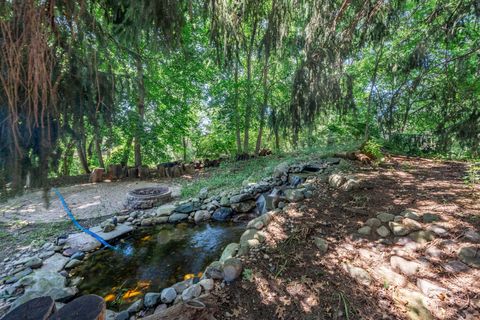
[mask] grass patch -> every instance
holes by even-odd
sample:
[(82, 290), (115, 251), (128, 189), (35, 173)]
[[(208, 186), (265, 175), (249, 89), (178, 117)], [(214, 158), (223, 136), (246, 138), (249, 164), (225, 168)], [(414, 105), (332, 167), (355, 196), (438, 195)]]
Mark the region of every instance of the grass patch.
[(198, 178), (193, 181), (183, 182), (182, 184), (181, 199), (196, 197), (202, 188), (208, 188), (210, 194), (239, 189), (247, 183), (257, 182), (266, 177), (271, 176), (276, 166), (281, 163), (286, 162), (291, 164), (297, 162), (318, 159), (333, 156), (334, 153), (342, 151), (352, 151), (358, 149), (358, 144), (350, 144), (346, 145), (341, 145), (319, 148), (304, 149), (290, 153), (285, 153), (264, 157), (260, 157), (244, 161), (228, 161), (224, 162), (217, 168), (210, 168), (205, 170), (206, 176)]
[(9, 241), (14, 241), (16, 245), (27, 245), (40, 246), (50, 239), (64, 233), (69, 232), (73, 229), (72, 225), (70, 221), (61, 221), (63, 222), (40, 223), (30, 224), (26, 224), (15, 222), (10, 225), (0, 224), (0, 239), (2, 242)]

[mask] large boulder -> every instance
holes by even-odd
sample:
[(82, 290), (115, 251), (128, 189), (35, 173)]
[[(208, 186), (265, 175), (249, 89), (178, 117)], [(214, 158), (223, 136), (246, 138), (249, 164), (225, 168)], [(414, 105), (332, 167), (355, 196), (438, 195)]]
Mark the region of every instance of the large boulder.
[(223, 267), (223, 266), (222, 262), (218, 261), (213, 261), (206, 269), (204, 274), (206, 278), (217, 280), (222, 280), (224, 276)]
[(187, 301), (191, 300), (200, 296), (202, 289), (202, 288), (198, 283), (189, 287), (182, 292), (182, 297), (183, 301)]
[(331, 187), (337, 189), (341, 187), (346, 181), (347, 179), (343, 175), (334, 173), (336, 174), (331, 174), (328, 179), (328, 182)]
[(183, 203), (176, 207), (175, 211), (179, 213), (189, 214), (190, 213), (196, 210), (200, 209), (200, 204), (192, 201), (188, 201), (190, 202)]
[(212, 218), (213, 220), (218, 221), (225, 221), (231, 218), (233, 211), (231, 208), (224, 207), (220, 207), (213, 213)]
[(273, 177), (277, 179), (281, 178), (283, 176), (288, 175), (290, 165), (286, 162), (285, 162), (278, 164), (275, 168), (273, 173)]
[(164, 303), (171, 303), (175, 300), (177, 296), (177, 292), (176, 291), (173, 287), (169, 287), (162, 290), (160, 300)]
[(267, 226), (273, 218), (273, 214), (269, 213), (266, 213), (250, 221), (249, 222), (247, 225), (247, 229), (255, 229), (260, 230)]
[(179, 213), (175, 212), (170, 216), (169, 217), (168, 221), (171, 223), (175, 223), (188, 219), (189, 215), (190, 214), (183, 213)]
[(304, 189), (287, 189), (284, 191), (285, 197), (289, 202), (298, 202), (304, 199)]
[(194, 215), (194, 220), (197, 224), (203, 221), (206, 221), (210, 219), (211, 217), (211, 213), (207, 210), (198, 210), (200, 211), (196, 211)]
[(253, 200), (249, 200), (245, 201), (237, 203), (232, 203), (231, 206), (234, 211), (240, 213), (246, 213), (250, 211), (256, 207), (256, 202)]
[(166, 204), (161, 206), (156, 209), (156, 215), (160, 217), (163, 216), (170, 216), (173, 212), (175, 210), (176, 206), (172, 204)]
[(144, 299), (144, 303), (145, 307), (149, 308), (154, 307), (159, 303), (161, 297), (161, 293), (149, 292), (150, 293), (146, 293)]
[(72, 287), (67, 287), (67, 279), (58, 273), (58, 272), (38, 270), (30, 275), (25, 277), (19, 281), (20, 285), (25, 287), (25, 293), (21, 296), (13, 303), (12, 308), (14, 308), (25, 302), (37, 297), (46, 296), (51, 296), (56, 301), (64, 301), (76, 295), (79, 289)]
[(242, 193), (230, 197), (230, 203), (237, 203), (252, 199), (253, 199), (253, 196), (249, 193)]
[(238, 254), (240, 256), (244, 255), (248, 252), (250, 248), (254, 248), (259, 246), (261, 244), (260, 243), (264, 242), (266, 238), (264, 233), (255, 229), (247, 229), (242, 235), (240, 239), (240, 246)]
[(223, 267), (224, 276), (224, 280), (227, 282), (231, 282), (238, 278), (241, 274), (243, 269), (243, 265), (241, 260), (236, 258), (230, 258), (226, 260), (225, 261)]
[(231, 243), (227, 245), (223, 251), (222, 254), (220, 258), (220, 262), (223, 262), (228, 259), (234, 257), (237, 253), (239, 249), (239, 244), (237, 243)]
[[(91, 251), (100, 247), (101, 243), (97, 240), (91, 236), (85, 233), (81, 232), (81, 233), (70, 234), (66, 240), (65, 245), (69, 247), (74, 251), (82, 251), (86, 252)], [(103, 232), (100, 226), (92, 227), (90, 231), (94, 232), (107, 241), (112, 240), (132, 231), (134, 227), (123, 224), (118, 224), (114, 231), (108, 232)]]
[(464, 263), (474, 268), (480, 268), (480, 249), (476, 247), (472, 246), (465, 246), (467, 247), (462, 247), (459, 251), (458, 255), (460, 260)]

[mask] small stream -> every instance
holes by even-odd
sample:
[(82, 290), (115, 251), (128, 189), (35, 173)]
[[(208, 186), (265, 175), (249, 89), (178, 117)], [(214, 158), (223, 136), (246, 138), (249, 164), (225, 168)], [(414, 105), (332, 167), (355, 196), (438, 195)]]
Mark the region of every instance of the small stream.
[(74, 271), (72, 278), (78, 277), (83, 278), (78, 286), (81, 294), (96, 294), (105, 298), (109, 308), (120, 310), (124, 309), (131, 303), (147, 292), (158, 292), (162, 289), (186, 278), (199, 275), (211, 262), (219, 258), (224, 247), (231, 242), (237, 242), (245, 229), (245, 225), (230, 223), (206, 223), (195, 227), (190, 224), (162, 225), (152, 228), (139, 229), (133, 232), (131, 236), (122, 240), (118, 245), (121, 251), (103, 250), (96, 252)]

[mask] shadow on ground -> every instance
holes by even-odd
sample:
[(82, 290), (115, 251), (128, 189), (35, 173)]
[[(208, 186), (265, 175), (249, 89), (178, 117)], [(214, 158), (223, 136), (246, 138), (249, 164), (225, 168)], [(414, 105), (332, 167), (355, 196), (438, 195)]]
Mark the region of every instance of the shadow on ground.
[[(467, 266), (459, 261), (458, 252), (464, 246), (478, 247), (475, 239), (467, 236), (468, 232), (474, 233), (480, 231), (480, 206), (478, 185), (475, 190), (463, 182), (466, 164), (455, 162), (439, 162), (422, 159), (395, 157), (377, 169), (357, 168), (355, 176), (362, 180), (361, 189), (347, 192), (332, 189), (324, 182), (318, 182), (317, 190), (312, 198), (301, 203), (289, 205), (267, 228), (267, 245), (250, 253), (245, 262), (244, 280), (230, 285), (226, 291), (218, 290), (217, 295), (219, 310), (214, 314), (217, 319), (459, 319), (474, 319), (480, 317), (480, 299), (479, 269)], [(373, 227), (369, 236), (361, 236), (356, 232), (369, 219), (382, 212), (399, 215), (407, 210), (417, 214), (422, 233), (411, 232), (408, 236), (399, 237), (392, 234), (381, 238)], [(323, 255), (314, 243), (315, 236), (328, 241), (328, 251)], [(435, 221), (423, 221), (424, 214)]]

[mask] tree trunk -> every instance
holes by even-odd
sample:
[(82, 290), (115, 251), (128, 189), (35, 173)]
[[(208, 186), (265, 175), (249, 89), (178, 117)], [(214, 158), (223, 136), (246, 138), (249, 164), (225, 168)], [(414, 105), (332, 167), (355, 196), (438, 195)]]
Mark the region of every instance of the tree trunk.
[(76, 126), (78, 126), (78, 131), (74, 130), (73, 130), (75, 134), (74, 137), (76, 144), (77, 152), (83, 169), (86, 174), (90, 174), (87, 158), (86, 137), (85, 138), (84, 120), (83, 118), (80, 114), (76, 120), (74, 119)]
[(79, 139), (77, 139), (76, 142), (77, 153), (78, 155), (83, 169), (86, 174), (90, 174), (90, 170), (89, 169), (87, 160), (83, 145), (82, 146), (82, 141)]
[(141, 144), (141, 138), (143, 134), (144, 117), (145, 109), (145, 91), (143, 73), (143, 67), (142, 62), (140, 57), (137, 57), (136, 64), (137, 70), (138, 92), (138, 102), (137, 106), (138, 118), (137, 127), (135, 131), (134, 143), (135, 165), (136, 167), (140, 167), (142, 165)]
[[(240, 127), (240, 117), (238, 107), (239, 109), (238, 103), (239, 97), (238, 82), (238, 59), (239, 59), (238, 55), (235, 63), (234, 79), (235, 87), (234, 109), (235, 115), (234, 113), (235, 121), (235, 131), (237, 150), (237, 155), (243, 154), (242, 153), (242, 145)], [(237, 54), (238, 54), (238, 47), (237, 48)]]
[(279, 128), (276, 111), (274, 109), (272, 112), (272, 125), (274, 133), (275, 143), (275, 149), (277, 153), (280, 151), (279, 132)]
[(372, 106), (372, 101), (373, 91), (376, 84), (379, 62), (381, 58), (383, 51), (383, 41), (380, 46), (380, 49), (376, 57), (375, 65), (374, 70), (374, 74), (373, 74), (371, 86), (368, 99), (367, 113), (367, 117), (366, 121), (365, 130), (364, 140), (368, 142), (370, 132), (369, 132), (371, 112)]
[(186, 162), (187, 160), (187, 144), (185, 136), (184, 135), (182, 139), (183, 151), (183, 161)]
[(245, 113), (244, 138), (244, 145), (243, 152), (248, 155), (249, 149), (249, 134), (251, 118), (251, 113), (253, 108), (252, 85), (252, 60), (253, 48), (255, 37), (257, 25), (257, 21), (255, 19), (252, 32), (249, 43), (249, 47), (247, 51), (247, 101)]
[(63, 155), (62, 171), (62, 175), (64, 176), (68, 176), (70, 171), (70, 159), (72, 158), (73, 154), (73, 142), (69, 142), (66, 147), (65, 151)]
[(267, 42), (265, 53), (265, 61), (263, 71), (263, 88), (264, 94), (262, 107), (260, 113), (260, 120), (257, 138), (255, 151), (255, 155), (258, 156), (261, 147), (263, 131), (265, 123), (265, 115), (267, 110), (268, 98), (268, 83), (269, 61), (269, 46)]
[(121, 163), (122, 166), (128, 166), (128, 161), (130, 153), (131, 143), (132, 145), (133, 137), (131, 136), (129, 136), (126, 145), (125, 143), (125, 148), (122, 156)]
[(101, 139), (100, 137), (96, 137), (94, 138), (95, 142), (95, 151), (98, 159), (99, 165), (101, 168), (105, 168), (105, 162), (104, 164), (101, 148)]

